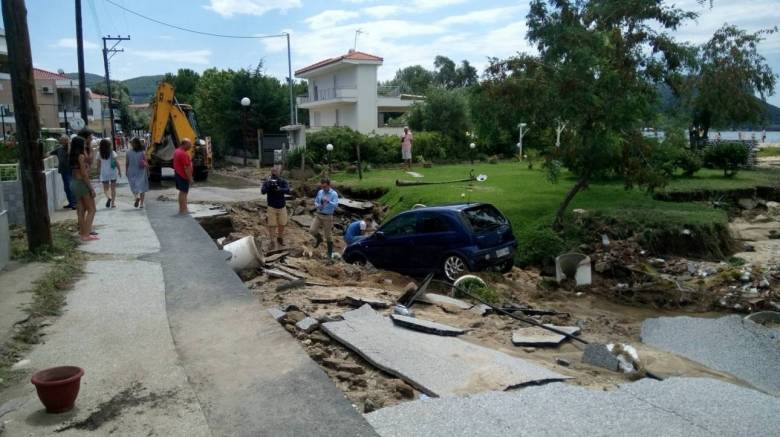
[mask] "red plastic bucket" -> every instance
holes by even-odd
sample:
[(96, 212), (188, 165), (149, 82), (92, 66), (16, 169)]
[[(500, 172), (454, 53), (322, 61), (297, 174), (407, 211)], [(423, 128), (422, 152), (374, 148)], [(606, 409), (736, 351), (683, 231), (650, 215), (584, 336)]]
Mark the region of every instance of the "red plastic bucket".
[(73, 408), (80, 389), (80, 379), (85, 374), (82, 368), (74, 366), (60, 366), (42, 370), (32, 375), (31, 382), (35, 386), (39, 398), (45, 407), (48, 413), (63, 413), (69, 411)]

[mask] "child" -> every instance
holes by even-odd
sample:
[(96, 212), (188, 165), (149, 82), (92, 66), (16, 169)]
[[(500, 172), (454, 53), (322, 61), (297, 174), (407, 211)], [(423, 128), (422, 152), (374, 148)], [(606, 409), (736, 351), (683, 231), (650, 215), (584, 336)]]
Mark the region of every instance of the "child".
[(117, 162), (117, 153), (112, 150), (111, 143), (108, 139), (102, 139), (99, 144), (99, 170), (100, 180), (103, 186), (103, 190), (106, 197), (106, 208), (115, 208), (116, 188), (117, 177), (121, 177), (121, 171)]

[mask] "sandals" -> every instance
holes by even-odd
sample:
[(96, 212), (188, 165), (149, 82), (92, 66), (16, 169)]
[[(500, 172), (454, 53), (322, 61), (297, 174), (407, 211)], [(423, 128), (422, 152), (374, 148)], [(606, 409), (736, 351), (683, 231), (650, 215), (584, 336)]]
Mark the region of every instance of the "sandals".
[(134, 207), (136, 208), (140, 207), (139, 206), (140, 199), (136, 198), (134, 202)]
[(100, 238), (98, 236), (94, 235), (90, 235), (85, 237), (83, 236), (81, 237), (81, 241), (93, 241), (100, 240)]

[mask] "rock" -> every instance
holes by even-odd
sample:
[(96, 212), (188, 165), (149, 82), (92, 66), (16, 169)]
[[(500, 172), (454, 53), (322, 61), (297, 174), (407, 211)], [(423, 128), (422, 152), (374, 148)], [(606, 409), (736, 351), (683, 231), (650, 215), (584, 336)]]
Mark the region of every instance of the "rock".
[(560, 365), (565, 367), (569, 367), (571, 364), (569, 360), (562, 358), (558, 357), (560, 358), (556, 358), (556, 363)]
[(283, 311), (277, 308), (270, 308), (266, 311), (278, 322), (279, 322), (286, 318), (287, 314)]
[(772, 219), (763, 214), (758, 214), (760, 215), (755, 216), (752, 221), (756, 223), (767, 223), (772, 221)]
[(469, 310), (469, 311), (474, 313), (480, 316), (485, 316), (492, 313), (493, 309), (489, 306), (484, 304), (477, 304)]
[[(568, 337), (537, 326), (520, 328), (514, 331), (512, 337), (512, 343), (517, 346), (534, 346), (538, 347), (553, 346), (557, 346)], [(572, 335), (576, 335), (580, 332), (581, 328), (577, 326), (559, 326), (548, 324), (544, 325)]]
[(599, 261), (601, 262), (596, 262), (594, 266), (594, 270), (598, 273), (603, 273), (610, 269), (610, 264), (604, 261)]
[(394, 379), (390, 381), (393, 390), (396, 392), (403, 398), (410, 399), (414, 398), (414, 389), (408, 384), (404, 381), (400, 379)]
[(590, 344), (586, 346), (583, 356), (581, 360), (585, 363), (617, 372), (620, 367), (620, 363), (616, 357), (611, 353), (606, 344)]
[(296, 323), (296, 327), (300, 330), (304, 332), (309, 333), (316, 329), (319, 325), (319, 323), (315, 318), (307, 317)]
[(299, 310), (293, 310), (291, 311), (287, 311), (285, 320), (290, 322), (294, 324), (306, 318), (306, 314)]
[(536, 348), (534, 347), (525, 347), (524, 346), (523, 351), (527, 353), (532, 353), (536, 351)]
[(750, 272), (744, 271), (740, 276), (740, 281), (745, 282), (750, 282), (751, 280), (751, 276)]
[(750, 198), (740, 198), (742, 199), (738, 199), (737, 203), (740, 208), (747, 210), (751, 210), (757, 207), (757, 203), (754, 199)]
[(752, 244), (746, 243), (744, 243), (743, 246), (743, 251), (746, 252), (755, 252), (755, 248)]
[(371, 398), (369, 398), (365, 400), (364, 405), (364, 413), (370, 413), (376, 410), (377, 410), (378, 406), (375, 403)]
[(309, 339), (313, 341), (318, 343), (327, 344), (331, 343), (331, 338), (326, 335), (320, 332), (314, 332), (310, 335)]
[(353, 363), (345, 362), (340, 362), (337, 367), (338, 370), (348, 372), (357, 375), (365, 374), (366, 370), (361, 366), (357, 364)]

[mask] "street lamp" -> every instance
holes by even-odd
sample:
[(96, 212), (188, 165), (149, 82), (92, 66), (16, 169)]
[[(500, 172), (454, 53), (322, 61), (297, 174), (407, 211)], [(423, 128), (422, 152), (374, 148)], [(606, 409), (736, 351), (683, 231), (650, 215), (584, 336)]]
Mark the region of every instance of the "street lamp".
[(474, 161), (474, 151), (476, 147), (476, 144), (472, 142), (469, 146), (470, 150), (471, 165), (473, 165)]
[[(244, 152), (244, 166), (247, 166), (248, 151), (247, 136), (247, 123), (248, 111), (251, 101), (248, 97), (243, 97), (240, 101), (241, 106), (243, 107), (242, 128), (242, 132)], [(260, 160), (261, 156), (258, 156), (258, 160)]]
[(327, 156), (328, 164), (328, 176), (330, 176), (332, 170), (331, 163), (331, 151), (332, 153), (334, 146), (330, 143), (326, 145)]
[(517, 144), (519, 158), (522, 159), (523, 138), (526, 133), (527, 133), (528, 129), (524, 129), (528, 126), (527, 125), (526, 123), (520, 123), (518, 124), (519, 134), (519, 140)]

